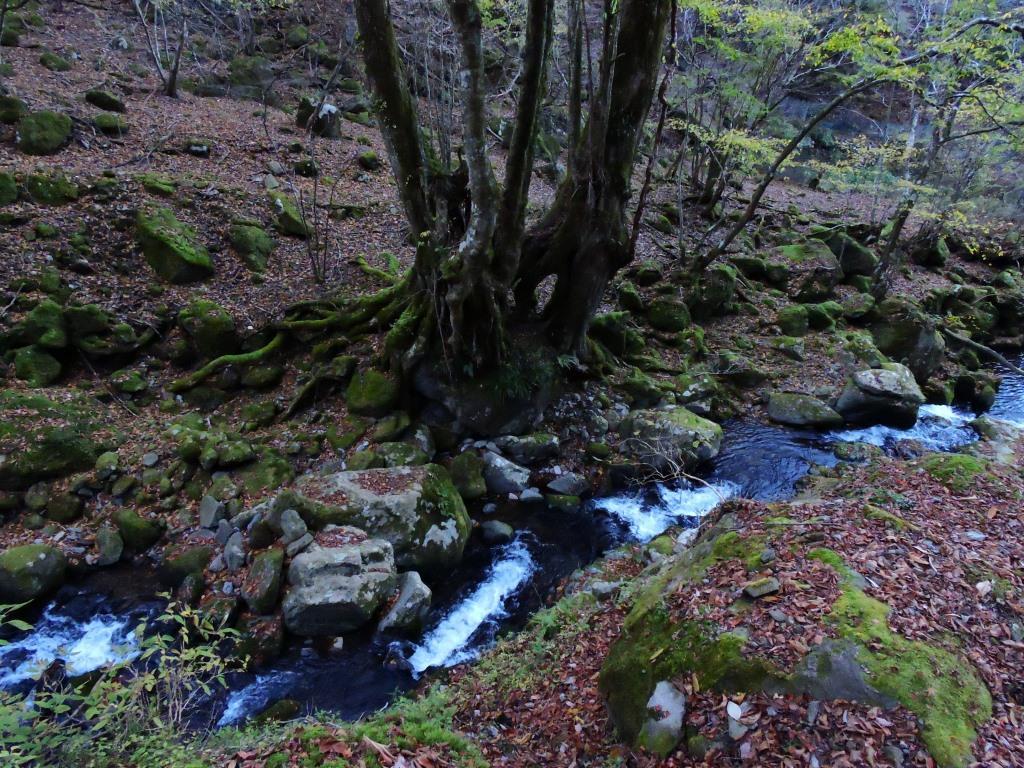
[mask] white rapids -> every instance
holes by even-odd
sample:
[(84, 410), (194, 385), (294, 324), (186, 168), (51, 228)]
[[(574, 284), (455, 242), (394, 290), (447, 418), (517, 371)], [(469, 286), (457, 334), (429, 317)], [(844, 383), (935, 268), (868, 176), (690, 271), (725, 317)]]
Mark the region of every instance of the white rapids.
[(140, 652), (134, 622), (130, 617), (105, 614), (98, 614), (83, 622), (58, 613), (51, 607), (46, 610), (29, 633), (0, 648), (0, 688), (8, 688), (39, 677), (52, 662), (59, 659), (64, 661), (69, 676), (82, 675), (107, 666), (136, 658)]
[(481, 583), (452, 609), (434, 628), (427, 632), (408, 659), (411, 669), (418, 674), (432, 667), (450, 666), (475, 658), (481, 650), (479, 644), (470, 643), (480, 628), (487, 624), (496, 625), (497, 621), (508, 615), (507, 602), (535, 571), (536, 564), (525, 543), (518, 537), (499, 549), (497, 556)]
[(716, 484), (698, 485), (687, 485), (676, 487), (657, 486), (658, 499), (653, 502), (638, 494), (605, 497), (595, 501), (596, 508), (604, 510), (622, 522), (628, 529), (631, 538), (641, 542), (649, 541), (672, 525), (682, 522), (699, 520), (723, 501), (735, 495), (738, 487), (728, 481)]

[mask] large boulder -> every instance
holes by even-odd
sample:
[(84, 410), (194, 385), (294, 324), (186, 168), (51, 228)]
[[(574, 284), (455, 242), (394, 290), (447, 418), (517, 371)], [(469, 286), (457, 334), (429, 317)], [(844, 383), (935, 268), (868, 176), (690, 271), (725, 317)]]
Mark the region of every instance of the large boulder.
[(300, 479), (294, 488), (280, 493), (274, 505), (275, 510), (295, 509), (312, 529), (320, 529), (329, 524), (352, 525), (389, 542), (394, 548), (395, 560), (400, 568), (434, 571), (450, 568), (460, 561), (470, 530), (470, 521), (463, 501), (445, 470), (437, 465), (429, 465), (340, 472), (324, 475), (308, 475)]
[(790, 297), (800, 302), (820, 301), (831, 297), (834, 288), (845, 276), (838, 260), (827, 245), (820, 240), (812, 239), (805, 241), (778, 247), (769, 252), (765, 259), (769, 276), (776, 276), (776, 282), (785, 287)]
[(178, 323), (189, 337), (200, 356), (206, 358), (214, 358), (237, 351), (240, 343), (232, 315), (222, 307), (214, 302), (203, 299), (196, 299), (178, 313)]
[(908, 367), (894, 363), (890, 363), (881, 368), (863, 370), (851, 375), (834, 408), (848, 422), (856, 424), (886, 424), (903, 427), (912, 425), (916, 420), (919, 407), (926, 399)]
[(870, 276), (874, 274), (879, 262), (878, 258), (873, 251), (859, 242), (842, 229), (826, 229), (811, 236), (824, 241), (839, 261), (845, 276), (860, 275)]
[[(282, 604), (285, 625), (289, 631), (301, 636), (337, 636), (356, 629), (369, 622), (396, 585), (395, 565), (392, 547), (386, 540), (365, 539), (329, 545), (314, 544), (293, 559), (288, 569), (288, 588)], [(338, 529), (357, 539), (359, 532), (351, 529)]]
[(809, 395), (796, 393), (775, 392), (770, 395), (768, 407), (768, 416), (772, 421), (791, 426), (821, 428), (827, 429), (839, 427), (843, 424), (843, 417), (821, 400)]
[(42, 544), (28, 544), (10, 548), (0, 554), (0, 604), (18, 604), (34, 600), (52, 593), (62, 584), (67, 565), (64, 555), (58, 549)]
[(515, 463), (495, 453), (489, 451), (484, 454), (483, 459), (485, 465), (483, 474), (487, 490), (495, 494), (519, 494), (529, 488), (530, 470)]
[(98, 456), (112, 444), (113, 437), (102, 432), (96, 417), (104, 412), (101, 404), (91, 399), (62, 403), (47, 398), (10, 391), (0, 391), (0, 490), (24, 490), (38, 481), (58, 478), (73, 472), (92, 468)]
[(648, 409), (633, 411), (625, 417), (619, 427), (624, 455), (658, 472), (671, 471), (693, 466), (716, 456), (720, 448), (723, 432), (719, 425), (695, 414), (682, 406), (663, 409)]
[(726, 314), (734, 304), (738, 269), (730, 264), (718, 263), (706, 268), (694, 290), (688, 297), (688, 303), (693, 317), (702, 320)]
[(67, 115), (50, 111), (41, 111), (26, 115), (20, 119), (17, 125), (17, 146), (22, 152), (32, 155), (49, 155), (58, 153), (69, 141), (72, 133), (72, 121)]
[(938, 369), (944, 359), (945, 343), (936, 326), (935, 321), (912, 302), (901, 297), (890, 297), (877, 304), (873, 312), (875, 318), (870, 327), (877, 348), (890, 358), (907, 366), (921, 382), (926, 380)]
[(150, 266), (163, 279), (171, 283), (188, 283), (202, 280), (213, 274), (213, 265), (207, 249), (198, 241), (195, 230), (177, 220), (172, 210), (165, 207), (153, 207), (139, 210), (136, 219), (136, 240)]

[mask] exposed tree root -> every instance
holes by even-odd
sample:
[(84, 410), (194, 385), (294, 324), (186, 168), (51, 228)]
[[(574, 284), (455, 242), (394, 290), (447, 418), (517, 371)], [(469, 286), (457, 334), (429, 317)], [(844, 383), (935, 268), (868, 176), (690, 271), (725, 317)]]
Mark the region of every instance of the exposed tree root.
[(231, 365), (245, 365), (260, 361), (280, 348), (286, 338), (284, 332), (278, 332), (270, 342), (263, 347), (249, 352), (225, 355), (214, 359), (192, 373), (171, 383), (168, 388), (172, 392), (181, 392), (191, 389), (222, 368)]
[(950, 338), (968, 347), (986, 355), (1020, 375), (1024, 375), (1024, 370), (1011, 362), (1004, 356), (992, 348), (975, 341), (965, 336), (959, 334), (944, 326), (940, 329)]

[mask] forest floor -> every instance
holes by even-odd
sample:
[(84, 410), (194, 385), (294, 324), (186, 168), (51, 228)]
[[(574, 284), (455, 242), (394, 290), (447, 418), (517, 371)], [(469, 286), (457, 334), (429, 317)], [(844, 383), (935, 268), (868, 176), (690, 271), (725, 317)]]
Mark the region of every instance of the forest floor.
[[(294, 124), (297, 96), (325, 78), (293, 51), (276, 91), (282, 108), (231, 97), (162, 96), (135, 16), (123, 2), (110, 11), (70, 4), (21, 36), (20, 46), (3, 48), (3, 62), (13, 68), (2, 84), (32, 109), (59, 109), (75, 118), (75, 139), (55, 156), (30, 157), (15, 150), (13, 126), (0, 126), (0, 170), (23, 176), (45, 172), (65, 173), (88, 190), (103, 176), (118, 182), (111, 199), (88, 193), (56, 207), (23, 199), (3, 209), (8, 218), (0, 229), (0, 287), (42, 277), (55, 264), (75, 304), (99, 304), (120, 320), (142, 329), (200, 297), (227, 309), (244, 336), (279, 318), (290, 304), (335, 293), (366, 294), (383, 287), (358, 261), (383, 269), (408, 265), (413, 256), (387, 164), (369, 171), (358, 162), (364, 152), (386, 155), (377, 129), (346, 120), (339, 140), (312, 139)], [(563, 598), (475, 665), (458, 668), (419, 701), (356, 729), (309, 724), (248, 735), (261, 741), (210, 754), (214, 762), (235, 768), (319, 765), (448, 766), (484, 760), (495, 766), (673, 765), (893, 765), (895, 748), (908, 765), (929, 766), (916, 716), (908, 711), (762, 694), (745, 697), (740, 737), (726, 737), (728, 696), (704, 690), (697, 679), (678, 682), (687, 694), (689, 747), (660, 762), (619, 743), (610, 724), (598, 675), (636, 596), (661, 558), (654, 549), (639, 547), (596, 565), (565, 586)], [(954, 484), (919, 464), (879, 458), (820, 480), (817, 496), (785, 505), (731, 504), (744, 537), (766, 535), (766, 516), (785, 516), (795, 522), (771, 532), (779, 558), (770, 569), (783, 588), (743, 613), (729, 611), (749, 574), (737, 561), (717, 563), (697, 591), (673, 596), (672, 611), (693, 612), (749, 633), (752, 652), (771, 653), (783, 664), (836, 631), (828, 620), (842, 581), (826, 564), (806, 558), (807, 543), (832, 550), (870, 584), (869, 594), (890, 606), (889, 627), (909, 639), (954, 635), (993, 696), (993, 715), (978, 730), (975, 754), (978, 766), (1024, 765), (1021, 616), (1024, 612), (1021, 445), (1012, 464), (985, 462), (984, 470)], [(152, 452), (164, 459), (175, 451), (166, 427), (187, 413), (240, 432), (253, 406), (271, 402), (279, 413), (290, 403), (310, 362), (289, 366), (272, 390), (240, 390), (210, 413), (165, 388), (185, 370), (158, 354), (131, 363), (146, 379), (146, 395), (128, 396), (111, 384), (112, 372), (76, 362), (55, 385), (34, 391), (10, 374), (2, 384), (8, 392), (44, 394), (59, 403), (94, 394), (94, 421), (124, 436), (119, 452), (131, 466)], [(776, 297), (754, 291), (744, 311), (703, 323), (709, 350), (740, 350), (771, 376), (768, 385), (736, 392), (734, 410), (762, 419), (769, 388), (836, 395), (848, 374), (831, 331), (807, 334), (801, 360), (777, 354)], [(306, 241), (279, 233), (266, 270), (254, 272), (232, 251), (226, 230), (240, 216), (269, 225), (274, 213), (267, 190), (322, 200), (334, 180), (336, 210), (323, 231), (332, 251), (322, 283), (315, 280)], [(155, 280), (132, 236), (135, 211), (146, 205), (173, 205), (177, 217), (194, 228), (213, 256), (215, 275), (196, 285), (168, 285)], [(340, 464), (349, 452), (328, 439), (331, 428), (354, 422), (340, 393), (323, 395), (297, 419), (248, 427), (245, 438), (287, 459), (294, 475)], [(766, 197), (766, 231), (805, 227), (791, 218), (794, 207), (807, 222), (884, 218), (886, 206), (867, 196), (837, 195), (779, 181)], [(91, 548), (101, 516), (37, 529), (11, 522), (0, 527), (0, 545), (46, 540), (72, 551)], [(98, 86), (115, 92), (124, 104), (128, 133), (113, 139), (92, 130), (96, 110), (82, 96)], [(678, 266), (677, 238), (644, 226), (637, 257), (669, 276)], [(951, 281), (935, 271), (912, 267), (898, 276), (893, 292), (919, 299)], [(142, 512), (173, 521), (195, 517), (199, 498), (182, 498), (173, 510), (155, 501)], [(0, 307), (0, 326), (12, 326), (29, 295), (10, 287)], [(995, 272), (984, 264), (955, 260), (947, 267), (965, 280), (983, 282)], [(682, 224), (687, 252), (697, 252), (707, 222), (695, 217)], [(321, 168), (320, 184), (293, 172), (294, 162), (311, 156)], [(553, 194), (549, 177), (536, 173), (532, 193), (535, 209)], [(67, 72), (50, 71), (39, 62), (45, 49), (73, 62)], [(590, 599), (590, 588), (596, 581), (622, 583), (614, 598)], [(209, 157), (196, 157), (184, 149), (197, 136), (211, 145)], [(363, 365), (374, 357), (374, 341), (351, 348)], [(67, 270), (62, 253), (83, 253), (88, 266)], [(151, 191), (153, 176), (173, 182), (170, 196)], [(239, 491), (239, 502), (247, 507), (261, 498), (261, 489)], [(226, 61), (206, 59), (206, 73), (227, 73)], [(657, 351), (671, 363), (683, 354), (665, 345)], [(564, 459), (567, 469), (586, 461), (580, 454)], [(40, 224), (53, 225), (56, 235), (42, 237)], [(583, 447), (581, 438), (568, 438), (565, 449)], [(865, 517), (868, 502), (886, 513)], [(618, 307), (610, 290), (603, 311)], [(663, 294), (642, 288), (644, 302)], [(837, 301), (854, 291), (841, 285)]]

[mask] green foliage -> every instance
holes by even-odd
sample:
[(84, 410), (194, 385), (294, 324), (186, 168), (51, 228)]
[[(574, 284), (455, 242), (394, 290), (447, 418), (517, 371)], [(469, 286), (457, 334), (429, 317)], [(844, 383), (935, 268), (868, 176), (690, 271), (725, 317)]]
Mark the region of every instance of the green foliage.
[[(225, 676), (235, 664), (244, 664), (244, 660), (229, 661), (223, 646), (238, 639), (235, 630), (216, 628), (194, 608), (172, 604), (150, 625), (144, 621), (136, 630), (141, 652), (138, 660), (116, 664), (98, 675), (36, 692), (31, 702), (14, 694), (0, 692), (0, 764), (11, 766), (57, 765), (72, 768), (113, 768), (130, 765), (136, 768), (163, 768), (170, 765), (200, 766), (195, 757), (202, 741), (186, 726), (193, 721), (197, 704), (225, 685)], [(26, 625), (9, 619), (10, 607), (0, 606), (0, 623), (24, 630)]]

